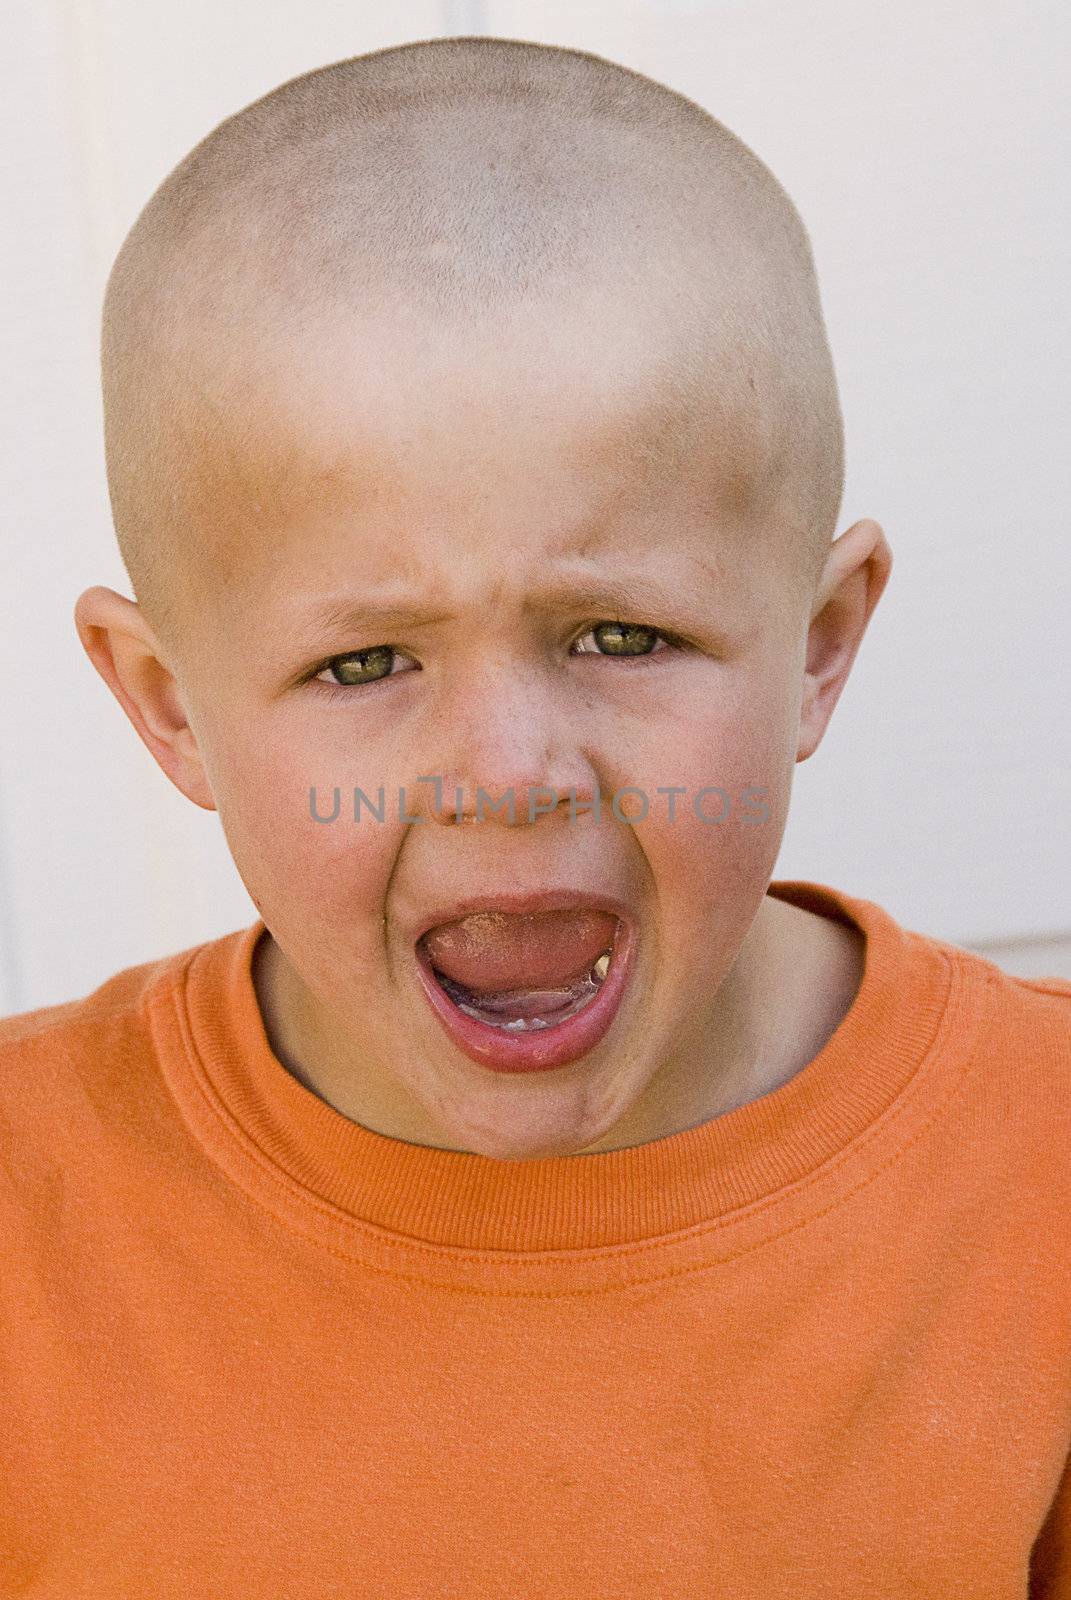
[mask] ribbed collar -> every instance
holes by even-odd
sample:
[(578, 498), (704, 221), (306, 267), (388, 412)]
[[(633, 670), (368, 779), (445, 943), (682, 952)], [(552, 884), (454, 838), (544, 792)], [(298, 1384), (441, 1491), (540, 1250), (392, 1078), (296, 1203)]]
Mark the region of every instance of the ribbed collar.
[(316, 1228), (316, 1214), (362, 1223), (435, 1246), (472, 1251), (586, 1251), (664, 1236), (726, 1214), (796, 1183), (854, 1140), (902, 1093), (933, 1046), (949, 996), (953, 968), (938, 943), (904, 930), (878, 905), (819, 884), (794, 881), (770, 884), (770, 894), (820, 914), (858, 924), (865, 936), (865, 970), (854, 1003), (820, 1053), (784, 1086), (698, 1126), (625, 1150), (558, 1158), (512, 1161), (406, 1143), (361, 1127), (317, 1097), (286, 1070), (270, 1049), (252, 980), (251, 961), (263, 922), (196, 948), (170, 997), (176, 1012), (156, 1041), (173, 1091), (194, 1113), (200, 1135), (224, 1167), (258, 1170), (256, 1188), (269, 1205)]

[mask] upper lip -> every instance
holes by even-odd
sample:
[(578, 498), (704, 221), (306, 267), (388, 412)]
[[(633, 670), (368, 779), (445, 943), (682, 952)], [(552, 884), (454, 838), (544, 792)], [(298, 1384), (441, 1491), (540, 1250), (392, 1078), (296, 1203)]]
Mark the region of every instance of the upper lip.
[(491, 891), (442, 904), (426, 913), (414, 930), (413, 939), (414, 944), (432, 928), (478, 912), (493, 911), (520, 914), (554, 910), (586, 910), (605, 911), (624, 921), (631, 920), (631, 914), (625, 902), (616, 896), (570, 888), (546, 888), (523, 891)]

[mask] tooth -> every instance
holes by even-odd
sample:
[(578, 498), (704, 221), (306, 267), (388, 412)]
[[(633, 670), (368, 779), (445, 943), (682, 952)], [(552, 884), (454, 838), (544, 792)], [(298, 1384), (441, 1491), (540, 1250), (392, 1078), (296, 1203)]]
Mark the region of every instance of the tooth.
[(610, 956), (609, 952), (604, 952), (595, 962), (591, 972), (591, 977), (600, 983), (606, 976), (610, 962)]

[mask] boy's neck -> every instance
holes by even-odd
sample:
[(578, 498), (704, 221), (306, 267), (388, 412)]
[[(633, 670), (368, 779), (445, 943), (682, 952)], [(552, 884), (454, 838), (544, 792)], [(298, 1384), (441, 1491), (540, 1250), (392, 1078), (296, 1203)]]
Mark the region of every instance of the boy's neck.
[(769, 962), (766, 993), (776, 997), (777, 1025), (756, 1068), (744, 1103), (770, 1093), (793, 1077), (817, 1056), (852, 1006), (863, 978), (865, 938), (860, 929), (767, 895), (762, 908), (769, 930), (766, 942)]
[[(813, 1061), (850, 1009), (862, 980), (865, 940), (861, 930), (767, 895), (718, 994), (721, 1005), (718, 1060), (707, 1050), (707, 1069), (661, 1078), (604, 1139), (584, 1147), (585, 1153), (634, 1146), (698, 1125), (774, 1091)], [(387, 1137), (454, 1149), (421, 1126), (400, 1102), (392, 1079), (379, 1084), (366, 1073), (356, 1079), (352, 1052), (327, 1033), (305, 987), (268, 933), (254, 950), (253, 982), (272, 1053), (300, 1083), (347, 1118)]]

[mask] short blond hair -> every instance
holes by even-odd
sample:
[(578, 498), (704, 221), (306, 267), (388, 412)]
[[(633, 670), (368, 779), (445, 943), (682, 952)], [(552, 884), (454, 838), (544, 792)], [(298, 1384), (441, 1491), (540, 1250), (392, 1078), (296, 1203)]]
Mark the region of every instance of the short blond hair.
[(188, 395), (206, 369), (225, 373), (257, 330), (313, 310), (338, 314), (399, 292), (435, 317), (481, 319), (530, 301), (542, 305), (599, 272), (634, 295), (638, 328), (660, 305), (675, 334), (675, 374), (683, 406), (721, 406), (735, 421), (761, 504), (773, 506), (807, 576), (816, 580), (839, 513), (843, 484), (843, 427), (810, 244), (796, 209), (774, 176), (746, 145), (698, 104), (650, 78), (588, 52), (512, 40), (477, 37), (423, 40), (347, 59), (295, 77), (220, 123), (165, 178), (137, 217), (112, 267), (104, 297), (101, 348), (107, 473), (116, 533), (135, 595), (160, 627), (169, 619), (173, 572), (165, 558), (179, 542), (200, 426)]

